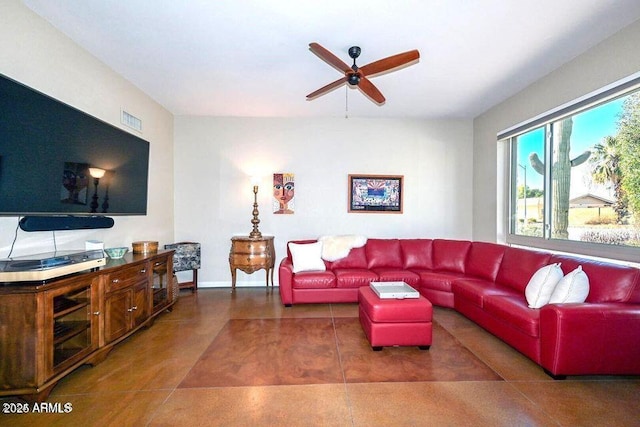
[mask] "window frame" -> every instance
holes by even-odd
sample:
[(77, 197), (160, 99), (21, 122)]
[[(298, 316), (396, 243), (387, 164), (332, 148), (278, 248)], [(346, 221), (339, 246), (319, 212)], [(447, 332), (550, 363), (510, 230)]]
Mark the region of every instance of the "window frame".
[[(640, 259), (640, 247), (613, 245), (573, 240), (551, 238), (551, 227), (552, 179), (551, 174), (552, 154), (550, 149), (553, 145), (551, 128), (552, 124), (564, 118), (575, 115), (629, 94), (640, 89), (640, 71), (626, 78), (551, 110), (504, 130), (497, 135), (498, 142), (507, 144), (506, 156), (505, 181), (507, 183), (503, 200), (506, 201), (504, 221), (505, 239), (507, 244), (522, 246), (575, 254), (633, 262), (637, 263)], [(542, 236), (527, 236), (519, 234), (515, 234), (517, 222), (514, 205), (517, 201), (517, 188), (518, 164), (515, 143), (516, 137), (541, 127), (545, 127), (544, 160), (546, 167), (544, 178), (544, 219)]]

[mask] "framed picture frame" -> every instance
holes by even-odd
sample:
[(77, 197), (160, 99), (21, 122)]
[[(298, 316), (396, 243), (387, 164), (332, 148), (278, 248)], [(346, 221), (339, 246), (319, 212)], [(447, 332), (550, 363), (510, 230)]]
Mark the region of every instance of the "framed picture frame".
[(348, 178), (349, 192), (349, 200), (348, 213), (403, 213), (403, 175), (381, 175), (349, 174)]

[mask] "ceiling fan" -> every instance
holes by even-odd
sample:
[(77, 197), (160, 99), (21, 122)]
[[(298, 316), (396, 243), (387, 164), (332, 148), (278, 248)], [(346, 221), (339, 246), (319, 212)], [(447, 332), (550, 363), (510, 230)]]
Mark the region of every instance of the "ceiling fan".
[(353, 46), (349, 48), (348, 53), (353, 60), (353, 65), (349, 66), (329, 51), (317, 43), (309, 43), (310, 50), (327, 63), (345, 74), (345, 76), (307, 95), (307, 100), (311, 100), (323, 95), (345, 83), (356, 86), (375, 103), (379, 105), (383, 104), (385, 100), (384, 96), (368, 78), (402, 67), (411, 65), (418, 60), (420, 56), (418, 50), (413, 50), (388, 57), (368, 64), (361, 67), (356, 66), (356, 58), (358, 58), (361, 52), (361, 48), (357, 46)]

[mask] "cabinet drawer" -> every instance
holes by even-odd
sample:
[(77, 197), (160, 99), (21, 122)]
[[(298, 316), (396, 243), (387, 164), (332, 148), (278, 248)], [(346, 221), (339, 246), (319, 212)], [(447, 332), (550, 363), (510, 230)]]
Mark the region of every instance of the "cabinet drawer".
[(230, 261), (232, 265), (239, 266), (266, 266), (270, 264), (271, 257), (266, 254), (241, 254), (235, 253), (230, 256)]
[(106, 292), (112, 292), (126, 287), (147, 278), (147, 271), (145, 265), (139, 265), (126, 268), (109, 274), (106, 281)]
[(154, 261), (152, 265), (153, 273), (153, 274), (158, 275), (166, 275), (168, 272), (168, 265), (166, 260), (161, 260), (163, 261)]
[(259, 254), (263, 253), (267, 251), (268, 246), (266, 241), (254, 241), (256, 242), (248, 241), (234, 241), (233, 244), (233, 249), (232, 249), (234, 253), (251, 254)]

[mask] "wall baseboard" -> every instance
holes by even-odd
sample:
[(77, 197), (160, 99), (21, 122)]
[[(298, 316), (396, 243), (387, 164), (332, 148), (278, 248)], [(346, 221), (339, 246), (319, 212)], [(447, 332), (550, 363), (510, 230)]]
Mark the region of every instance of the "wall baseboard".
[[(210, 281), (206, 282), (198, 281), (198, 289), (203, 288), (231, 288), (231, 281)], [(262, 287), (267, 288), (263, 281), (262, 283), (259, 282), (236, 282), (236, 288), (244, 287), (248, 287), (257, 288)], [(278, 285), (275, 285), (274, 288), (278, 288)], [(271, 288), (271, 285), (268, 287)]]

